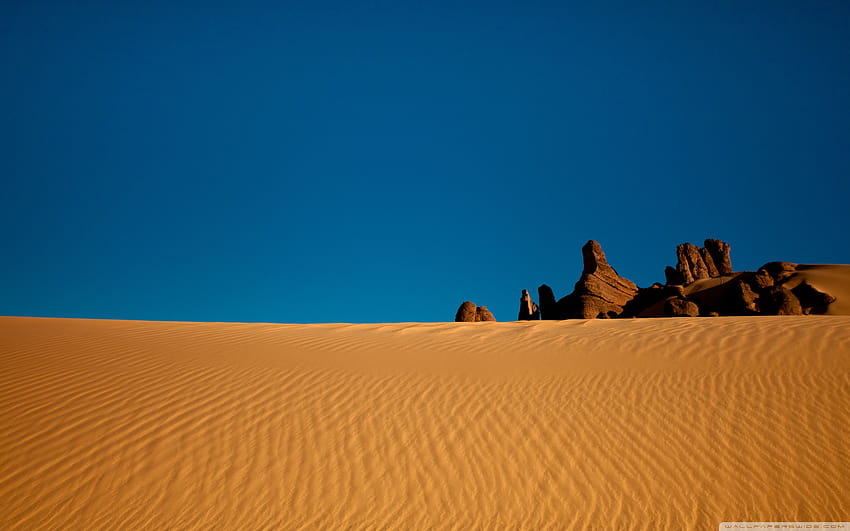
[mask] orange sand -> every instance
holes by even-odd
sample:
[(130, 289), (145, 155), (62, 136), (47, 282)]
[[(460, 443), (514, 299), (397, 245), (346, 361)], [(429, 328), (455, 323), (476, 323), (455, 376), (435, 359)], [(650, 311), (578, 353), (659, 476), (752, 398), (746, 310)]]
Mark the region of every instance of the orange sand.
[(850, 521), (850, 316), (801, 316), (499, 323), (271, 325), (0, 318), (0, 529), (272, 529), (329, 528), (460, 529), (716, 529), (720, 521)]

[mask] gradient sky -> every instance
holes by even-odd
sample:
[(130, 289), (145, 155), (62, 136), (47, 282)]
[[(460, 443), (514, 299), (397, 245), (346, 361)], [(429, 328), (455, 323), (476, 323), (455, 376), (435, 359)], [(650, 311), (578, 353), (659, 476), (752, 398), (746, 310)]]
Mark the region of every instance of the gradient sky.
[(123, 2), (7, 0), (0, 4), (0, 176), (0, 315), (169, 320), (298, 322), (450, 321), (464, 299), (488, 306), (500, 320), (515, 320), (521, 289), (549, 283), (559, 297), (568, 293), (581, 273), (581, 244), (596, 238), (619, 273), (645, 287), (664, 278), (664, 266), (674, 264), (676, 244), (716, 237), (731, 243), (734, 268), (748, 271), (776, 259), (807, 263), (850, 263), (850, 1), (796, 1), (740, 2), (326, 2)]

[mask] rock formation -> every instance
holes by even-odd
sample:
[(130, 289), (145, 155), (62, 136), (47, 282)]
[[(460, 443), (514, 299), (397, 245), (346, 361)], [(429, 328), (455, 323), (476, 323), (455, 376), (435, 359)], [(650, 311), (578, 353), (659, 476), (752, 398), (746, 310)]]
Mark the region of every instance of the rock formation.
[(677, 264), (676, 269), (683, 276), (685, 286), (699, 280), (710, 278), (707, 267), (704, 262), (699, 248), (689, 243), (685, 243), (677, 246)]
[(527, 290), (523, 288), (520, 302), (520, 306), (518, 314), (518, 320), (540, 320), (540, 313), (537, 304), (535, 304)]
[(717, 268), (715, 264), (712, 256), (709, 252), (707, 248), (704, 247), (699, 249), (700, 254), (703, 261), (706, 267), (709, 278), (715, 278), (720, 276)]
[(822, 314), (826, 312), (828, 305), (837, 300), (834, 296), (819, 291), (812, 286), (808, 282), (804, 281), (790, 290), (797, 297), (801, 305), (804, 314)]
[(540, 309), (541, 318), (545, 320), (555, 320), (559, 319), (557, 311), (555, 295), (551, 288), (547, 285), (543, 283), (538, 289), (539, 311)]
[(798, 265), (787, 262), (770, 262), (759, 268), (756, 273), (746, 272), (739, 274), (726, 291), (719, 312), (726, 315), (792, 315), (825, 313), (829, 304), (835, 301), (835, 297), (817, 290), (807, 282), (794, 279)]
[(803, 310), (799, 300), (792, 291), (782, 286), (775, 285), (765, 289), (767, 290), (759, 297), (759, 303), (762, 313), (773, 315), (803, 315)]
[(477, 306), (472, 302), (466, 301), (461, 304), (456, 313), (455, 322), (469, 322), (492, 321), (496, 321), (496, 320), (492, 313), (484, 306)]
[(725, 297), (723, 314), (730, 315), (753, 315), (759, 313), (760, 308), (757, 302), (759, 297), (757, 293), (750, 284), (742, 280), (738, 280), (733, 282), (727, 292)]
[(477, 307), (472, 301), (466, 301), (461, 304), (456, 313), (455, 322), (473, 322), (477, 321), (476, 314)]
[(706, 239), (704, 242), (704, 248), (710, 256), (719, 276), (731, 275), (733, 272), (731, 264), (730, 251), (731, 247), (728, 243), (715, 239)]
[[(557, 300), (553, 290), (545, 283), (538, 288), (539, 307), (535, 304), (527, 290), (522, 290), (518, 320), (614, 318), (650, 316), (791, 315), (826, 313), (836, 298), (820, 291), (805, 281), (806, 275), (799, 272), (809, 267), (787, 262), (769, 262), (756, 271), (733, 272), (729, 244), (718, 239), (705, 239), (703, 248), (685, 242), (676, 247), (677, 265), (665, 269), (666, 285), (657, 283), (647, 288), (639, 288), (634, 283), (618, 274), (608, 262), (599, 242), (590, 239), (582, 248), (583, 271), (571, 294)], [(455, 321), (478, 321), (495, 320), (489, 311), (470, 302), (464, 302), (458, 310)], [(695, 283), (707, 279), (715, 279), (710, 282)]]
[(786, 262), (776, 261), (765, 264), (758, 270), (767, 272), (773, 280), (774, 284), (777, 284), (782, 282), (796, 272), (797, 264)]
[(774, 285), (774, 280), (772, 276), (764, 268), (760, 268), (755, 274), (752, 278), (750, 282), (754, 289), (761, 290), (770, 287)]
[(600, 244), (593, 240), (589, 240), (582, 249), (584, 267), (582, 275), (576, 284), (573, 293), (559, 300), (557, 304), (558, 312), (561, 318), (608, 318), (620, 316), (623, 312), (625, 305), (637, 295), (638, 289), (636, 285), (629, 280), (618, 275), (614, 268), (609, 265)]
[(677, 265), (675, 269), (669, 267), (664, 271), (668, 285), (682, 284), (687, 285), (700, 280), (728, 275), (732, 273), (729, 244), (720, 240), (708, 239), (704, 242), (705, 247), (701, 248), (689, 243), (677, 245)]

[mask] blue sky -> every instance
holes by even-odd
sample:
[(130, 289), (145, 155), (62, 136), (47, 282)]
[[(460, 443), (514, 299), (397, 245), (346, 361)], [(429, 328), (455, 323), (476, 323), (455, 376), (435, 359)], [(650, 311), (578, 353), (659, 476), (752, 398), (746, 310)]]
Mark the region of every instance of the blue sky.
[(731, 242), (733, 266), (743, 271), (777, 259), (808, 263), (850, 263), (850, 215), (845, 209), (850, 193), (850, 2), (544, 2), (335, 2), (42, 2), (29, 0), (0, 3), (0, 173), (4, 190), (0, 197), (0, 315), (169, 320), (296, 322), (450, 321), (464, 299), (488, 306), (501, 321), (515, 319), (521, 289), (549, 283), (560, 297), (570, 292), (581, 271), (581, 245), (590, 238), (600, 241), (615, 269), (643, 287), (662, 280), (664, 266), (675, 263), (675, 244), (715, 237)]

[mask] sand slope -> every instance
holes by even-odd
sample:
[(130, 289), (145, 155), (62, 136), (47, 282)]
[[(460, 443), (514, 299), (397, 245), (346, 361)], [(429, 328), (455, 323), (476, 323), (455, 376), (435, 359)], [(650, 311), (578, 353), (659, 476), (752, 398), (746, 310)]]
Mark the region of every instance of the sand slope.
[(199, 529), (335, 528), (714, 529), (723, 520), (850, 521), (850, 316), (804, 316), (559, 322), (355, 325), (220, 324), (0, 318), (0, 529), (194, 528)]

